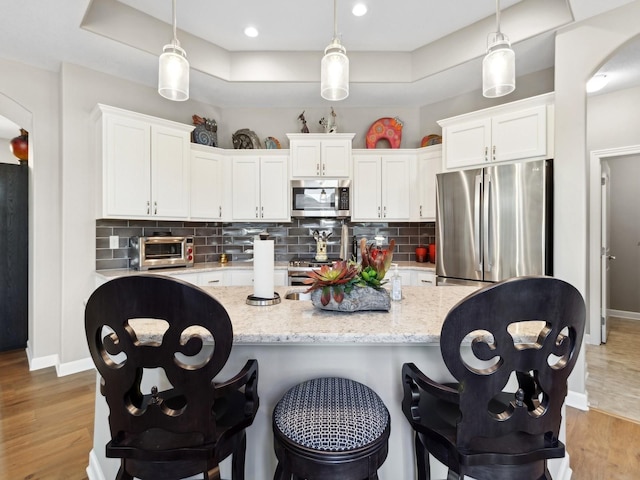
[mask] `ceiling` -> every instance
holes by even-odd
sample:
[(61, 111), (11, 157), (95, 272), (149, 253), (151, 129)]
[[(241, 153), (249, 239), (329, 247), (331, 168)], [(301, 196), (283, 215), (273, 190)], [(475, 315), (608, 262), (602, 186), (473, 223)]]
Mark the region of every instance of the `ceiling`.
[[(191, 65), (190, 98), (224, 108), (245, 107), (315, 107), (329, 104), (319, 96), (319, 66), (323, 50), (333, 37), (333, 2), (329, 0), (238, 0), (223, 2), (207, 0), (177, 0), (178, 38), (186, 51)], [(361, 0), (370, 10), (363, 17), (355, 17), (350, 10), (358, 0), (337, 0), (337, 27), (351, 63), (351, 94), (340, 106), (421, 106), (481, 89), (481, 61), (485, 51), (487, 34), (495, 30), (495, 2), (491, 0), (406, 0), (390, 3), (373, 0)], [(31, 0), (27, 2), (2, 2), (0, 56), (56, 72), (64, 61), (151, 86), (157, 86), (157, 59), (163, 45), (171, 41), (172, 0)], [(501, 0), (501, 29), (512, 41), (516, 55), (518, 76), (552, 67), (554, 63), (554, 32), (564, 26), (631, 2), (624, 0)], [(260, 32), (257, 38), (246, 37), (243, 32), (246, 26), (255, 26)], [(620, 62), (628, 69), (634, 62), (626, 58)], [(637, 54), (637, 48), (631, 48), (631, 57)]]

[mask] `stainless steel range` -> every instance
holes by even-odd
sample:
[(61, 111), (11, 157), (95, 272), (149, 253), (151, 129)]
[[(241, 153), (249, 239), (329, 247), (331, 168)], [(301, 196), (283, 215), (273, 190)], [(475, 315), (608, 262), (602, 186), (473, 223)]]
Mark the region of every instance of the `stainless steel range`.
[(328, 258), (327, 260), (319, 261), (312, 257), (297, 257), (289, 260), (288, 273), (288, 284), (291, 286), (306, 286), (304, 280), (308, 278), (307, 274), (311, 271), (319, 268), (324, 265), (329, 265), (341, 259), (337, 258)]

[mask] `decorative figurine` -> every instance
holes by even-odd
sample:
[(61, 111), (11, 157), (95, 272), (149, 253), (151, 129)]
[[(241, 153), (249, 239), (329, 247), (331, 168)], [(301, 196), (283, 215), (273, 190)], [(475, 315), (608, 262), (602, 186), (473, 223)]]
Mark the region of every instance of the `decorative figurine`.
[(322, 117), (318, 123), (323, 127), (325, 133), (337, 133), (336, 114), (332, 106), (331, 108), (331, 120), (328, 121), (325, 117)]
[(217, 135), (217, 122), (213, 119), (204, 118), (194, 114), (192, 117), (193, 124), (197, 127), (192, 131), (192, 142), (194, 143), (216, 147), (218, 146)]
[(304, 116), (305, 111), (304, 111), (299, 115), (298, 120), (300, 120), (301, 121), (303, 126), (302, 125), (301, 133), (309, 133), (309, 130), (307, 126), (307, 122)]

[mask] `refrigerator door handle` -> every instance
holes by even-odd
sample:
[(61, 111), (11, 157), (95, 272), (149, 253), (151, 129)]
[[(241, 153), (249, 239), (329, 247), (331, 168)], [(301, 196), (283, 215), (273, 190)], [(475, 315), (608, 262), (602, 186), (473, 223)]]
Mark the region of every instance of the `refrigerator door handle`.
[(493, 264), (491, 239), (492, 239), (491, 231), (492, 229), (491, 214), (492, 192), (492, 179), (491, 174), (487, 173), (485, 175), (484, 186), (485, 192), (484, 192), (483, 215), (483, 230), (484, 236), (483, 240), (484, 250), (484, 266), (485, 272), (490, 272)]
[(475, 176), (474, 205), (474, 258), (477, 262), (476, 271), (481, 272), (482, 270), (482, 266), (480, 242), (480, 216), (482, 185), (482, 174), (480, 174)]

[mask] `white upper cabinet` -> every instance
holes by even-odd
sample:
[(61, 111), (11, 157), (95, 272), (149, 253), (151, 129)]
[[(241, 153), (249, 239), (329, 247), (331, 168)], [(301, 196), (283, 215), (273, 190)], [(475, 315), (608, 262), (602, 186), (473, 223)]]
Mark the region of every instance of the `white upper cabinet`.
[(98, 155), (102, 163), (97, 187), (98, 197), (98, 216), (104, 218), (157, 218), (162, 219), (189, 218), (189, 195), (190, 133), (193, 127), (99, 104), (96, 110)]
[(418, 210), (417, 217), (419, 221), (435, 221), (436, 213), (436, 175), (442, 171), (442, 145), (436, 145), (418, 149), (417, 158), (417, 193), (418, 197), (417, 206)]
[(232, 221), (290, 221), (289, 189), (288, 170), (288, 157), (284, 155), (267, 155), (248, 151), (249, 153), (236, 153), (232, 160)]
[(355, 134), (286, 134), (290, 141), (291, 177), (296, 178), (333, 177), (350, 177), (350, 171), (352, 147), (352, 140)]
[(438, 122), (443, 128), (444, 163), (447, 169), (456, 169), (496, 162), (530, 159), (544, 159), (553, 157), (553, 94), (547, 94), (530, 98), (443, 120)]
[(415, 171), (415, 153), (408, 153), (398, 150), (382, 153), (374, 149), (369, 151), (365, 150), (360, 150), (353, 155), (353, 165), (354, 173), (353, 177), (354, 203), (352, 213), (352, 221), (409, 221), (411, 216), (411, 196), (415, 183), (415, 176), (411, 173)]
[(230, 195), (231, 175), (230, 160), (224, 156), (224, 151), (216, 148), (194, 144), (191, 148), (190, 212), (190, 218), (196, 220), (203, 220), (228, 221), (231, 217), (231, 204)]

